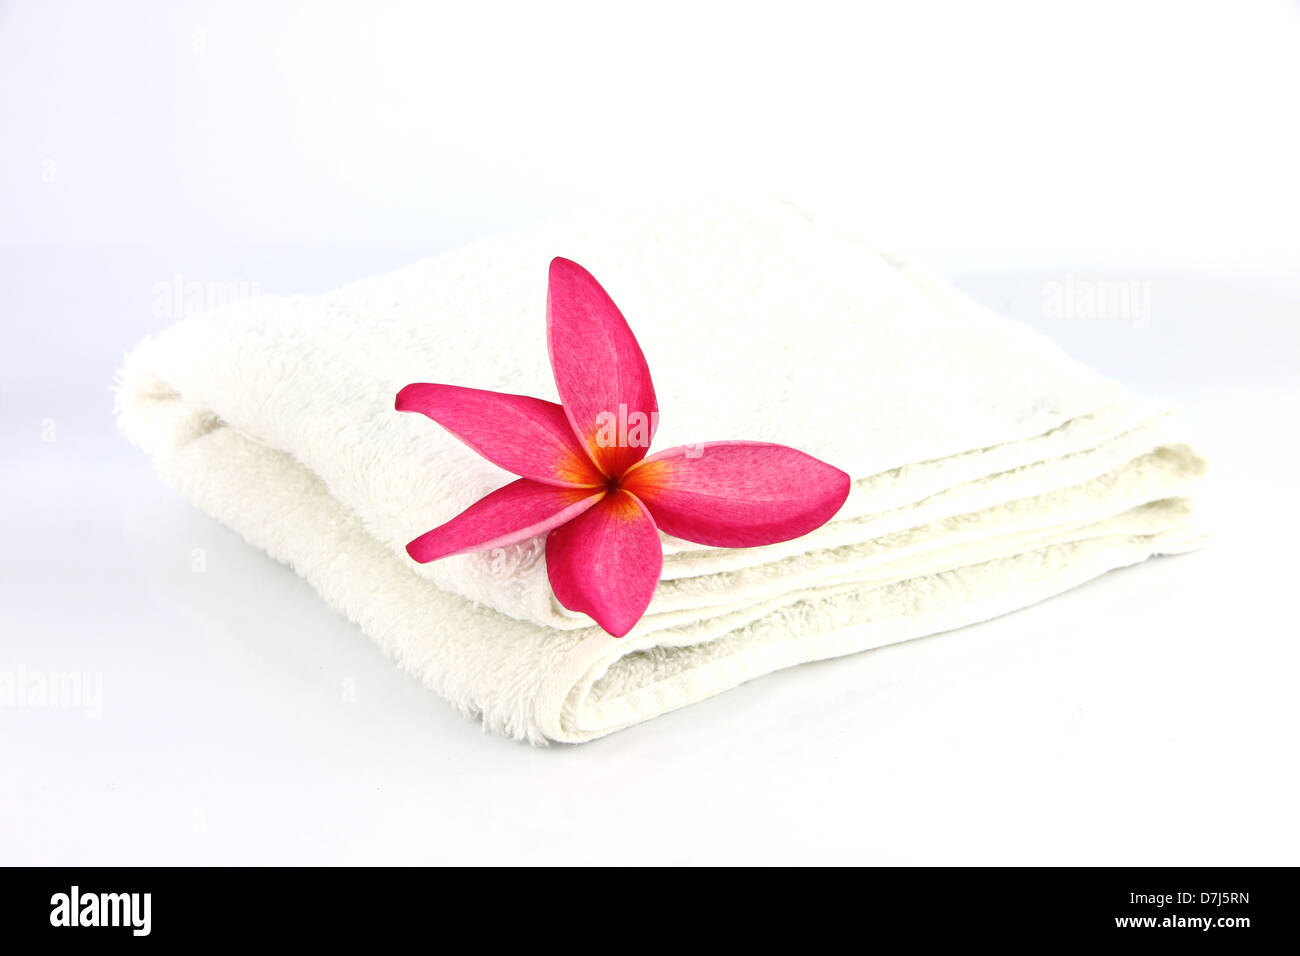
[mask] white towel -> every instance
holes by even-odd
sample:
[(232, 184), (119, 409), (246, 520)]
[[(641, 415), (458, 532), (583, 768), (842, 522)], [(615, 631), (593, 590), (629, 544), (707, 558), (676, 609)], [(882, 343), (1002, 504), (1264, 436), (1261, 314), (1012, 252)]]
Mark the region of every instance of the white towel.
[[(1204, 465), (1166, 405), (1139, 398), (1067, 357), (1049, 340), (966, 299), (943, 280), (819, 225), (791, 206), (761, 203), (694, 207), (537, 228), (473, 245), (319, 297), (260, 297), (185, 319), (139, 345), (126, 361), (117, 395), (120, 426), (185, 496), (308, 579), (326, 599), (450, 702), (498, 732), (535, 741), (584, 741), (687, 704), (776, 669), (959, 627), (1039, 601), (1111, 569), (1200, 545), (1189, 494)], [(627, 637), (616, 640), (553, 600), (541, 540), (418, 566), (405, 555), (404, 544), (512, 479), (426, 418), (393, 411), (394, 393), (410, 382), (439, 382), (557, 399), (545, 348), (547, 263), (558, 254), (583, 263), (612, 295), (640, 340), (658, 392), (661, 421), (652, 450), (698, 441), (748, 438), (791, 445), (847, 471), (856, 481), (835, 519), (803, 539), (755, 549), (713, 549), (665, 537), (664, 577), (645, 617)]]

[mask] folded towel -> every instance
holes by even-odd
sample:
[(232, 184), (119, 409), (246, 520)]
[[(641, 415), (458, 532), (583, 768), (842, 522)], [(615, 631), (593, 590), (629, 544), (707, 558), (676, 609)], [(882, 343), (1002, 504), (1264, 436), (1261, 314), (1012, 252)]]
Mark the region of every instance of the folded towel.
[[(1203, 464), (1167, 405), (1139, 398), (1067, 357), (1049, 340), (982, 308), (930, 273), (820, 225), (792, 206), (764, 203), (696, 207), (538, 228), (491, 240), (317, 297), (260, 297), (187, 318), (138, 346), (127, 360), (117, 392), (118, 422), (184, 496), (299, 573), (407, 668), (457, 706), (500, 733), (536, 741), (584, 741), (688, 704), (776, 669), (959, 627), (1025, 606), (1120, 566), (1194, 548), (1203, 540), (1189, 497)], [(804, 538), (756, 549), (716, 549), (665, 537), (663, 578), (646, 615), (627, 637), (614, 639), (553, 599), (541, 540), (418, 566), (403, 546), (513, 478), (422, 417), (394, 412), (394, 394), (409, 382), (432, 381), (557, 399), (545, 348), (547, 263), (558, 254), (582, 262), (619, 303), (650, 362), (662, 417), (653, 448), (737, 437), (791, 445), (849, 472), (855, 483), (836, 518)]]

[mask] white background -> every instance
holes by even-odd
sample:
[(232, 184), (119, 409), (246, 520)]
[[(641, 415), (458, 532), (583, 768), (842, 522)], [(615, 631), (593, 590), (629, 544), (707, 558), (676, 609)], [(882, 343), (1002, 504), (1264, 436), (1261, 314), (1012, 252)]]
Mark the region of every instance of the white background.
[[(0, 863), (474, 862), (1297, 863), (1295, 491), (1300, 300), (1300, 12), (1288, 2), (1009, 4), (331, 4), (327, 3), (5, 3), (0, 14), (0, 672), (90, 671), (103, 679), (102, 711), (0, 706)], [(550, 214), (720, 191), (787, 196), (947, 269), (974, 296), (1049, 333), (1075, 354), (1138, 390), (1178, 399), (1213, 459), (1217, 539), (1207, 551), (1114, 573), (1057, 599), (982, 626), (779, 674), (588, 746), (536, 749), (486, 735), (396, 668), (296, 578), (169, 492), (113, 427), (109, 386), (124, 349), (171, 321), (155, 287), (179, 281), (311, 294)], [(1147, 283), (1151, 321), (1050, 316), (1043, 290), (1070, 277)]]

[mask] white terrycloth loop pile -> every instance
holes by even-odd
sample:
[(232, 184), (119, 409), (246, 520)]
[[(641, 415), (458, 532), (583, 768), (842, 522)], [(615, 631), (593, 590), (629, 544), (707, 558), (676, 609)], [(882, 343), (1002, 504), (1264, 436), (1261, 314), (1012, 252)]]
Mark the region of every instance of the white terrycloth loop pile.
[[(533, 740), (584, 741), (690, 703), (772, 670), (962, 626), (1038, 601), (1113, 568), (1196, 547), (1202, 540), (1188, 498), (1203, 465), (1167, 407), (1134, 396), (1065, 356), (1052, 342), (967, 300), (943, 281), (819, 226), (791, 207), (762, 204), (690, 209), (538, 229), (488, 241), (317, 297), (264, 297), (186, 319), (137, 347), (127, 361), (118, 395), (120, 425), (189, 499), (307, 578), (322, 595), (451, 702), (502, 733)], [(587, 266), (619, 304), (640, 341), (654, 376), (662, 417), (654, 448), (734, 437), (791, 444), (851, 473), (854, 489), (837, 518), (805, 538), (763, 548), (721, 551), (666, 538), (664, 577), (646, 616), (628, 637), (617, 641), (557, 604), (549, 592), (541, 541), (419, 566), (405, 556), (404, 544), (511, 479), (428, 420), (393, 411), (394, 394), (411, 381), (439, 382), (556, 398), (545, 349), (546, 265), (558, 254)]]

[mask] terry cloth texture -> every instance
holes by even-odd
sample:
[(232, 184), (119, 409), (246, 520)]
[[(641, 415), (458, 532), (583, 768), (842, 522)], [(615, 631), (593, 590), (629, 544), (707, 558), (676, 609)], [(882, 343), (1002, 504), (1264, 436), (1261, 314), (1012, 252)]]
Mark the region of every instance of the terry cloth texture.
[[(316, 297), (264, 296), (185, 318), (130, 353), (116, 393), (120, 426), (184, 496), (301, 575), (399, 662), (456, 706), (500, 733), (535, 741), (585, 741), (694, 702), (776, 669), (960, 627), (1039, 601), (1115, 568), (1195, 548), (1203, 539), (1189, 496), (1204, 464), (1166, 403), (1140, 398), (1068, 357), (1053, 342), (970, 301), (939, 277), (823, 226), (784, 203), (699, 206), (537, 228), (493, 239)], [(543, 540), (418, 566), (403, 551), (406, 543), (512, 479), (423, 416), (394, 412), (394, 393), (410, 382), (439, 382), (557, 399), (544, 339), (547, 266), (557, 254), (586, 265), (618, 303), (643, 346), (658, 392), (661, 420), (652, 451), (695, 441), (746, 439), (789, 444), (841, 468), (855, 479), (849, 499), (834, 520), (802, 539), (754, 549), (713, 549), (666, 537), (663, 579), (644, 619), (621, 641), (556, 603), (547, 584)]]

